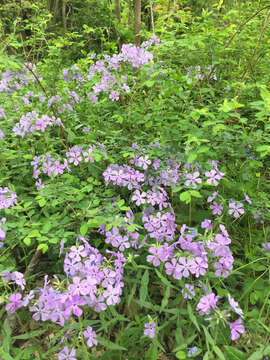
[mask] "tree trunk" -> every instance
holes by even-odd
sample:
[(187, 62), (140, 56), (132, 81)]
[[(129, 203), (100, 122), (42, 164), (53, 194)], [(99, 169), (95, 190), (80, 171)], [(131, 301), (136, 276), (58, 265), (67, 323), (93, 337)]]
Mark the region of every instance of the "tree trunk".
[(134, 0), (134, 42), (136, 46), (139, 46), (140, 44), (140, 37), (139, 33), (141, 29), (141, 0)]
[(154, 16), (153, 11), (152, 0), (149, 0), (150, 15), (151, 17), (151, 24), (153, 33), (155, 32), (154, 23)]
[(67, 29), (67, 25), (66, 10), (66, 1), (64, 0), (62, 0), (62, 19), (64, 34), (66, 33)]
[(121, 23), (121, 13), (120, 0), (115, 0), (115, 10), (116, 16), (118, 20), (118, 23)]
[(53, 24), (55, 25), (57, 20), (58, 10), (58, 8), (59, 0), (55, 0), (53, 12)]

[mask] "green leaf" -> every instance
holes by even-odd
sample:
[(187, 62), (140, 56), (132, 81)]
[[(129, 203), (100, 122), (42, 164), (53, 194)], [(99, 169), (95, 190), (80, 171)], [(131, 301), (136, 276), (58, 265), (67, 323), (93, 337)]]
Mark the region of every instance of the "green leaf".
[(177, 359), (182, 360), (187, 359), (187, 355), (185, 351), (178, 351), (176, 354)]
[(103, 345), (104, 346), (108, 349), (113, 350), (121, 350), (126, 351), (127, 349), (108, 340), (98, 336), (97, 339), (99, 344)]
[(40, 207), (42, 207), (46, 205), (46, 200), (43, 198), (42, 198), (38, 200), (38, 203)]
[(263, 352), (259, 351), (255, 351), (257, 352), (254, 352), (251, 356), (246, 359), (248, 360), (262, 360), (263, 358)]
[(191, 305), (188, 302), (187, 306), (188, 314), (191, 321), (195, 326), (200, 333), (200, 328), (197, 321), (196, 317), (193, 312)]
[(27, 236), (27, 237), (32, 238), (37, 237), (41, 237), (41, 236), (40, 232), (36, 229), (32, 230)]
[(28, 246), (32, 245), (31, 244), (31, 239), (27, 237), (25, 238), (24, 238), (23, 242)]
[(152, 80), (151, 80), (149, 80), (144, 83), (147, 87), (151, 88), (154, 84), (156, 82)]
[(140, 291), (140, 301), (145, 301), (148, 293), (149, 274), (149, 272), (150, 271), (146, 270), (145, 271), (142, 278), (141, 282)]
[(48, 250), (48, 245), (46, 244), (39, 244), (37, 248), (37, 250), (41, 250), (44, 255)]
[(213, 345), (213, 349), (214, 351), (217, 355), (220, 360), (226, 360), (222, 352), (219, 347), (215, 345), (214, 347)]
[(186, 192), (181, 193), (179, 198), (181, 198), (179, 199), (187, 204), (190, 203), (191, 199), (191, 196), (189, 191), (184, 191)]
[(12, 337), (12, 339), (17, 340), (23, 340), (30, 339), (34, 337), (38, 336), (48, 331), (45, 329), (41, 329), (43, 330), (37, 330), (20, 335)]
[(168, 304), (168, 301), (170, 297), (171, 292), (171, 288), (168, 286), (167, 285), (164, 296), (161, 303), (161, 311), (165, 309), (165, 308)]
[(86, 234), (88, 230), (88, 223), (83, 223), (80, 228), (80, 234), (84, 237)]
[(246, 358), (246, 354), (245, 354), (241, 351), (236, 348), (231, 346), (226, 345), (224, 346), (226, 351), (225, 353), (227, 360), (245, 360)]
[(201, 198), (202, 197), (200, 193), (198, 191), (194, 190), (190, 190), (191, 197), (192, 196), (197, 198)]

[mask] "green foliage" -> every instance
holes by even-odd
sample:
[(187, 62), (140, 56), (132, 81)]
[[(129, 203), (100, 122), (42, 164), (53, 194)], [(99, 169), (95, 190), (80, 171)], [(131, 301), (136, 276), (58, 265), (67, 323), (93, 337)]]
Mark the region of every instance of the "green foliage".
[[(104, 94), (96, 105), (85, 101), (75, 102), (74, 111), (59, 112), (57, 106), (47, 107), (48, 100), (59, 93), (66, 105), (71, 100), (68, 91), (77, 91), (81, 98), (86, 98), (100, 74), (80, 83), (63, 81), (61, 73), (75, 62), (85, 79), (93, 62), (88, 56), (94, 52), (111, 55), (116, 52), (120, 43), (128, 43), (133, 41), (132, 17), (130, 2), (122, 1), (121, 24), (115, 17), (113, 4), (106, 1), (86, 0), (66, 0), (66, 14), (60, 12), (63, 2), (37, 0), (20, 2), (7, 1), (0, 5), (1, 21), (0, 71), (21, 71), (24, 62), (36, 62), (39, 77), (18, 91), (7, 94), (0, 92), (0, 102), (7, 116), (7, 121), (0, 114), (0, 128), (6, 136), (0, 140), (0, 186), (16, 191), (19, 200), (16, 206), (3, 210), (8, 222), (1, 225), (7, 236), (5, 247), (0, 248), (0, 270), (19, 271), (27, 274), (27, 290), (39, 286), (45, 273), (52, 279), (55, 273), (59, 278), (59, 289), (66, 280), (62, 272), (63, 261), (59, 256), (60, 242), (64, 242), (65, 248), (72, 246), (77, 235), (89, 238), (93, 246), (105, 252), (110, 248), (98, 231), (102, 224), (107, 231), (120, 224), (130, 207), (135, 213), (134, 224), (130, 224), (128, 230), (141, 232), (139, 244), (143, 242), (143, 227), (140, 222), (141, 210), (132, 203), (130, 192), (125, 188), (106, 187), (102, 175), (108, 164), (125, 164), (136, 155), (130, 144), (137, 143), (146, 148), (150, 142), (159, 142), (162, 147), (145, 151), (150, 159), (165, 158), (171, 152), (190, 165), (207, 166), (209, 159), (218, 161), (225, 177), (219, 188), (220, 202), (224, 208), (215, 225), (224, 224), (231, 235), (235, 266), (228, 278), (221, 280), (210, 272), (206, 285), (214, 289), (223, 304), (229, 291), (244, 309), (246, 333), (236, 342), (232, 342), (226, 317), (222, 312), (207, 322), (199, 316), (195, 305), (184, 299), (181, 293), (185, 281), (166, 276), (164, 268), (153, 268), (146, 260), (146, 253), (138, 258), (128, 251), (122, 300), (120, 304), (98, 314), (90, 310), (80, 322), (75, 320), (61, 328), (50, 322), (35, 322), (25, 308), (15, 316), (6, 315), (4, 307), (16, 287), (1, 281), (0, 312), (0, 357), (4, 359), (49, 359), (62, 349), (61, 339), (69, 329), (71, 341), (77, 346), (79, 358), (102, 359), (188, 359), (190, 349), (196, 345), (195, 359), (255, 360), (270, 356), (269, 340), (270, 328), (269, 253), (262, 252), (261, 245), (269, 241), (270, 227), (269, 168), (270, 140), (269, 37), (269, 4), (265, 1), (174, 1), (168, 11), (169, 1), (153, 1), (155, 30), (162, 38), (164, 44), (154, 49), (154, 63), (134, 71), (127, 67), (119, 69), (118, 74), (128, 76), (131, 92), (123, 95), (118, 102), (113, 102)], [(94, 150), (94, 162), (71, 168), (73, 172), (45, 179), (45, 189), (37, 191), (30, 162), (37, 156), (48, 153), (60, 160), (72, 146), (91, 144), (103, 143), (108, 151), (108, 157), (100, 150)], [(168, 190), (178, 224), (186, 224), (197, 231), (202, 220), (211, 216), (206, 200), (215, 190), (213, 185), (199, 184), (195, 190), (182, 184)], [(65, 128), (53, 127), (25, 138), (15, 137), (12, 130), (21, 115), (33, 110), (61, 118)], [(74, 334), (88, 326), (97, 329), (99, 345), (85, 354), (84, 339)], [(230, 200), (243, 201), (246, 193), (253, 203), (245, 202), (245, 214), (236, 220), (228, 214)], [(143, 335), (144, 324), (152, 321), (158, 322), (158, 331), (152, 340)], [(29, 104), (20, 100), (31, 90), (35, 95)], [(148, 38), (148, 26), (147, 22), (143, 24), (142, 37)], [(144, 2), (143, 20), (149, 19), (148, 6)], [(46, 98), (44, 104), (37, 100), (38, 92)], [(38, 254), (39, 258), (33, 266), (32, 259)], [(81, 131), (86, 127), (91, 128), (88, 132)]]

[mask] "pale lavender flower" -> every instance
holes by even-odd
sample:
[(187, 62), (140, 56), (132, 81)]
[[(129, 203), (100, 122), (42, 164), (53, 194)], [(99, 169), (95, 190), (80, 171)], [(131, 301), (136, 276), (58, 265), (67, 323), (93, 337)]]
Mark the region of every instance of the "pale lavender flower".
[(88, 347), (92, 347), (93, 345), (97, 345), (98, 343), (96, 339), (97, 336), (95, 331), (93, 330), (91, 326), (88, 326), (86, 330), (84, 331), (83, 332), (84, 337), (87, 339), (88, 339), (87, 342)]
[(154, 339), (155, 335), (155, 322), (151, 322), (153, 323), (145, 323), (144, 326), (145, 327), (144, 334), (145, 335), (152, 339)]
[(75, 349), (71, 349), (69, 353), (69, 349), (66, 345), (58, 354), (58, 360), (76, 360), (75, 355), (76, 357), (76, 351)]
[(201, 178), (199, 178), (200, 174), (197, 170), (196, 172), (192, 173), (194, 174), (190, 173), (186, 174), (186, 178), (187, 180), (185, 181), (185, 185), (188, 186), (192, 185), (193, 187), (193, 189), (195, 189), (197, 188), (197, 184), (203, 183), (202, 182)]
[(210, 230), (212, 229), (212, 225), (211, 220), (207, 219), (205, 219), (201, 224), (201, 228), (204, 229)]
[(242, 335), (245, 331), (245, 329), (243, 325), (242, 324), (242, 320), (240, 317), (239, 319), (231, 323), (229, 323), (230, 328), (231, 332), (231, 337), (232, 341), (233, 341), (239, 338), (241, 333)]
[(213, 194), (207, 198), (207, 202), (211, 202), (215, 199), (218, 194), (218, 192), (213, 192)]
[(221, 204), (220, 206), (217, 202), (214, 201), (210, 206), (211, 211), (212, 209), (212, 214), (215, 215), (221, 215), (222, 213), (223, 208)]
[(16, 310), (17, 309), (23, 306), (23, 304), (22, 299), (21, 301), (22, 295), (19, 293), (15, 293), (10, 295), (10, 303), (6, 305), (6, 308), (5, 308), (8, 312), (10, 309), (10, 313), (13, 314)]
[(146, 198), (147, 194), (144, 192), (140, 193), (140, 191), (139, 190), (135, 190), (134, 194), (133, 195), (131, 200), (136, 202), (136, 205), (139, 206), (142, 204), (144, 204), (146, 202)]
[(244, 195), (245, 199), (244, 200), (250, 204), (252, 204), (252, 202), (248, 195), (245, 193)]
[(263, 244), (262, 245), (262, 250), (270, 253), (270, 242), (267, 243)]
[(198, 348), (196, 347), (198, 346), (193, 346), (195, 347), (190, 348), (187, 355), (189, 357), (191, 357), (196, 354)]
[(230, 304), (232, 309), (239, 315), (243, 318), (243, 312), (241, 308), (239, 306), (238, 302), (237, 302), (232, 298), (230, 294), (228, 294), (228, 298), (229, 304)]
[(4, 134), (2, 130), (0, 128), (0, 138), (1, 140), (4, 136)]
[(230, 201), (229, 208), (230, 208), (228, 212), (228, 214), (233, 215), (233, 217), (237, 219), (238, 218), (245, 212), (243, 208), (243, 204), (241, 203), (235, 203), (233, 200), (231, 203)]
[(219, 301), (219, 296), (215, 296), (214, 292), (209, 294), (202, 297), (197, 305), (196, 309), (198, 310), (200, 315), (211, 314), (209, 313), (218, 306), (216, 306), (218, 299)]
[(208, 178), (206, 182), (210, 184), (210, 185), (213, 184), (215, 186), (219, 185), (218, 184), (218, 180), (222, 179), (222, 175), (221, 177), (220, 173), (217, 173), (216, 170), (213, 170), (205, 172), (205, 176)]

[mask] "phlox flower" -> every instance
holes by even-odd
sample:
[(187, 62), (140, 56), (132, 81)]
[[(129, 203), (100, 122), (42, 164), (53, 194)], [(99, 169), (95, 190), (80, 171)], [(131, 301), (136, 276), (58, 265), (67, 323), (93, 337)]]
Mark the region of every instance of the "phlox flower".
[(75, 349), (71, 349), (69, 353), (69, 349), (66, 345), (58, 354), (58, 360), (76, 360), (75, 355), (76, 357), (76, 351)]
[(17, 309), (23, 306), (22, 299), (21, 301), (22, 295), (19, 293), (15, 293), (10, 295), (10, 303), (6, 305), (6, 310), (9, 311), (10, 309), (10, 313), (13, 314), (16, 310)]
[(96, 335), (97, 336), (95, 331), (93, 330), (91, 326), (88, 326), (86, 330), (84, 331), (83, 332), (84, 337), (87, 339), (87, 343), (88, 347), (92, 347), (93, 345), (97, 345), (98, 343), (96, 339)]
[(221, 215), (222, 213), (223, 208), (221, 204), (220, 206), (217, 202), (214, 201), (212, 204), (211, 206), (210, 204), (210, 209), (212, 210), (212, 214), (215, 215)]
[(243, 317), (243, 312), (241, 308), (239, 306), (238, 302), (237, 302), (232, 298), (230, 294), (228, 294), (228, 300), (231, 307), (236, 313), (242, 317)]
[(230, 210), (229, 208), (228, 214), (233, 215), (234, 218), (236, 219), (240, 217), (245, 212), (243, 208), (243, 204), (241, 203), (236, 203), (233, 201), (231, 202), (230, 202), (229, 206)]
[(155, 322), (151, 322), (153, 323), (145, 323), (144, 326), (145, 327), (144, 334), (145, 335), (152, 339), (155, 337)]
[(215, 296), (215, 295), (213, 292), (202, 297), (197, 305), (196, 309), (198, 310), (200, 315), (210, 314), (210, 312), (214, 309), (216, 309), (217, 305), (216, 306), (218, 299), (219, 301), (219, 296)]
[(230, 328), (231, 332), (231, 337), (232, 341), (233, 341), (239, 338), (241, 333), (242, 335), (245, 331), (245, 329), (243, 325), (242, 324), (242, 320), (240, 317), (239, 319), (231, 323), (229, 323)]

